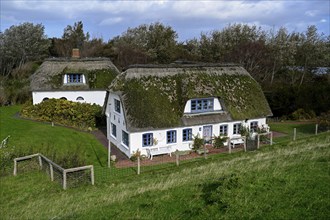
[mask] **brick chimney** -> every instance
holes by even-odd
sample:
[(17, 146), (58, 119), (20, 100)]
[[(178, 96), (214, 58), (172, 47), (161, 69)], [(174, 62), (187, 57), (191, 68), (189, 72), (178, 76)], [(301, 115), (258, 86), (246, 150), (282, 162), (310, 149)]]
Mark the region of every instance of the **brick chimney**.
[(80, 52), (78, 48), (74, 48), (73, 50), (72, 48), (72, 58), (76, 58), (79, 59), (80, 57)]

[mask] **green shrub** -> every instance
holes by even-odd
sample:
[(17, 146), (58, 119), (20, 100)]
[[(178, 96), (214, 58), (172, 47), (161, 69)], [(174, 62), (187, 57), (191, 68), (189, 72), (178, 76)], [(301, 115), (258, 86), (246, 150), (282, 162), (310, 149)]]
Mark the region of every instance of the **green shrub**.
[(297, 110), (291, 114), (291, 118), (294, 120), (308, 120), (315, 119), (316, 115), (314, 111), (310, 110), (305, 110), (301, 108)]
[(75, 102), (59, 99), (50, 99), (40, 103), (36, 105), (29, 104), (25, 104), (22, 109), (20, 113), (21, 117), (48, 122), (53, 122), (56, 124), (78, 128), (84, 130), (88, 130), (93, 129), (102, 122), (102, 108), (95, 104), (91, 105), (91, 104)]
[(195, 135), (193, 139), (193, 143), (192, 147), (193, 145), (193, 150), (195, 150), (195, 151), (199, 149), (203, 146), (204, 142), (204, 139), (199, 137), (199, 135), (196, 135), (196, 137)]
[(213, 147), (216, 148), (220, 148), (224, 147), (224, 144), (228, 138), (229, 137), (214, 136), (214, 142)]
[(240, 132), (241, 136), (243, 136), (249, 138), (250, 136), (250, 129), (242, 124), (241, 124), (240, 128)]

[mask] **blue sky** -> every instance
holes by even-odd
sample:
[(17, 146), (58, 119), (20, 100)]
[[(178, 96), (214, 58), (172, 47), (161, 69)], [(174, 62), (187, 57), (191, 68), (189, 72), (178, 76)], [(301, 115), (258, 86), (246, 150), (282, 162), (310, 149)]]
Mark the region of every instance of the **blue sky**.
[(172, 0), (166, 1), (120, 1), (98, 0), (1, 0), (1, 32), (13, 25), (17, 25), (24, 22), (41, 23), (45, 26), (45, 32), (48, 37), (61, 37), (64, 29), (67, 25), (72, 25), (77, 21), (83, 21), (85, 32), (89, 32), (92, 37), (102, 38), (107, 41), (115, 36), (120, 35), (130, 27), (136, 27), (141, 24), (147, 24), (158, 22), (171, 26), (179, 35), (179, 41), (183, 41), (187, 39), (199, 38), (201, 32), (207, 33), (213, 30), (219, 30), (230, 24), (241, 23), (261, 26), (264, 30), (277, 29), (281, 27), (285, 27), (290, 31), (304, 32), (309, 25), (316, 25), (320, 33), (322, 32), (326, 35), (329, 35), (330, 29), (330, 0), (271, 0), (267, 1), (251, 0), (233, 1), (235, 0), (222, 1), (218, 0), (204, 1), (176, 1)]

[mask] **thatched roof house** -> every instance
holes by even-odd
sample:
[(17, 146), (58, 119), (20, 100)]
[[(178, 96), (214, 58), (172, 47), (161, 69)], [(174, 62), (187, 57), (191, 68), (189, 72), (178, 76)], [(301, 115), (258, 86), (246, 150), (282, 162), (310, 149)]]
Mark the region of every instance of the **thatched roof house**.
[[(130, 67), (116, 78), (109, 88), (110, 92), (115, 93), (120, 97), (125, 114), (127, 131), (136, 131), (149, 130), (163, 128), (189, 126), (201, 124), (212, 124), (227, 121), (234, 121), (255, 118), (263, 118), (272, 115), (272, 113), (266, 99), (259, 85), (244, 68), (236, 65), (210, 64), (200, 64), (178, 65), (175, 64), (171, 65), (136, 65)], [(218, 111), (207, 114), (184, 114), (185, 105), (189, 99), (213, 97), (217, 97), (223, 107), (222, 111)]]
[[(46, 90), (75, 90), (102, 89), (106, 89), (111, 82), (114, 77), (119, 74), (118, 70), (111, 61), (107, 58), (86, 58), (78, 59), (56, 58), (51, 58), (45, 60), (37, 70), (31, 77), (31, 91)], [(83, 85), (66, 85), (62, 82), (65, 75), (71, 73), (80, 73), (85, 74), (87, 82)]]
[(31, 87), (34, 105), (50, 98), (58, 98), (67, 99), (73, 101), (77, 101), (97, 104), (102, 106), (104, 103), (106, 92), (106, 88), (119, 73), (118, 69), (114, 65), (108, 58), (84, 58), (75, 57), (71, 58), (54, 58), (46, 59), (31, 77)]

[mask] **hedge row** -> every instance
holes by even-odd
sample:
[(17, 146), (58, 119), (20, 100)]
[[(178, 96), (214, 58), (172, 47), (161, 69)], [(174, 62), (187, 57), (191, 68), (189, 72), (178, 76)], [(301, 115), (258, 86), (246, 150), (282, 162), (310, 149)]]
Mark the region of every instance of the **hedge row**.
[(21, 117), (26, 118), (48, 122), (53, 122), (56, 124), (78, 128), (84, 130), (90, 130), (96, 128), (102, 120), (102, 109), (99, 105), (93, 104), (93, 105), (85, 103), (74, 102), (66, 100), (58, 99), (50, 99), (35, 105), (29, 104), (24, 105), (20, 113)]

